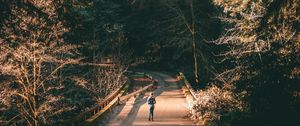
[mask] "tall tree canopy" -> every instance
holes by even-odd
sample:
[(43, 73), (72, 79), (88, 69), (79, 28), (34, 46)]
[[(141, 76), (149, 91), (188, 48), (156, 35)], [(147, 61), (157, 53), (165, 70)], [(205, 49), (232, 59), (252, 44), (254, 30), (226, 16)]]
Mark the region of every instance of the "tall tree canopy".
[(183, 72), (198, 92), (198, 97), (191, 108), (192, 118), (197, 119), (200, 125), (217, 125), (221, 123), (225, 125), (291, 125), (297, 122), (297, 116), (300, 112), (300, 88), (299, 84), (300, 74), (300, 35), (299, 31), (300, 21), (300, 0), (137, 0), (0, 0), (0, 125), (55, 125), (62, 121), (69, 119), (95, 105), (114, 90), (121, 86), (125, 79), (123, 74), (129, 67), (136, 66), (147, 69), (169, 70), (173, 72)]
[(220, 19), (223, 21), (225, 29), (222, 36), (213, 43), (227, 47), (219, 53), (225, 63), (229, 61), (233, 64), (223, 71), (217, 79), (224, 84), (233, 84), (236, 92), (247, 92), (246, 101), (249, 105), (249, 111), (250, 115), (243, 120), (235, 122), (239, 125), (290, 125), (296, 123), (298, 110), (295, 106), (299, 106), (299, 98), (298, 94), (300, 88), (298, 83), (299, 79), (299, 26), (300, 21), (299, 10), (299, 1), (295, 0), (236, 0), (232, 1), (220, 0), (214, 0), (214, 4), (219, 6), (223, 13), (220, 14)]
[(208, 81), (212, 74), (212, 68), (207, 64), (214, 63), (211, 59), (212, 54), (209, 50), (213, 47), (208, 44), (206, 40), (211, 40), (216, 37), (219, 32), (218, 20), (212, 16), (215, 12), (215, 9), (210, 2), (205, 0), (201, 1), (191, 0), (186, 1), (180, 0), (164, 0), (160, 1), (143, 1), (138, 2), (131, 8), (132, 12), (127, 12), (131, 15), (125, 27), (129, 34), (128, 36), (129, 42), (141, 54), (145, 55), (146, 61), (159, 64), (166, 64), (164, 65), (160, 65), (161, 69), (178, 69), (185, 70), (187, 74), (191, 75), (193, 82), (202, 83), (202, 82), (198, 80), (203, 80), (203, 84)]

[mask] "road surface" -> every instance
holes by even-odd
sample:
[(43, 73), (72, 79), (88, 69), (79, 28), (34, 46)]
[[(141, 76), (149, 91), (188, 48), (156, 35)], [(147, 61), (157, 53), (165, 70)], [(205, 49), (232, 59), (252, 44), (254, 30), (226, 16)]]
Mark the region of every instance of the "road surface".
[(134, 97), (130, 98), (125, 104), (115, 107), (105, 123), (99, 125), (116, 126), (182, 126), (193, 125), (193, 123), (189, 120), (188, 115), (189, 115), (189, 111), (187, 107), (187, 102), (184, 95), (182, 91), (179, 87), (176, 79), (166, 74), (161, 73), (157, 72), (148, 72), (154, 79), (158, 80), (158, 88), (154, 92), (156, 99), (157, 103), (155, 104), (154, 117), (154, 121), (148, 121), (148, 106), (146, 103), (147, 97), (149, 96), (149, 92), (140, 95), (134, 98)]

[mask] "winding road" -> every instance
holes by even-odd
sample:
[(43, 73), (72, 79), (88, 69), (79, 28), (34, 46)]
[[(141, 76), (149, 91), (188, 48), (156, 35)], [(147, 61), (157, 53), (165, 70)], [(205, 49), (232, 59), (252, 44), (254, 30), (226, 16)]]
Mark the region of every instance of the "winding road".
[(99, 125), (116, 126), (184, 126), (193, 125), (192, 121), (190, 121), (188, 117), (189, 111), (187, 107), (187, 102), (185, 97), (182, 91), (178, 85), (176, 79), (166, 74), (158, 72), (146, 72), (149, 74), (155, 79), (158, 80), (158, 88), (154, 92), (156, 99), (157, 103), (155, 104), (154, 117), (154, 121), (148, 121), (148, 106), (146, 102), (148, 95), (149, 97), (149, 92), (140, 95), (134, 98), (134, 97), (130, 98), (125, 104), (115, 107), (107, 119), (107, 121)]

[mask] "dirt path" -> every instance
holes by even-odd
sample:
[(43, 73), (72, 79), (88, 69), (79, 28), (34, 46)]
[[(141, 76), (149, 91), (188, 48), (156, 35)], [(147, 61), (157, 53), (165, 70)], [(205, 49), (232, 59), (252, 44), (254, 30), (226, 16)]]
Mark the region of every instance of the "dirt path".
[(176, 83), (176, 79), (169, 76), (165, 74), (157, 72), (150, 72), (148, 73), (158, 80), (158, 85), (159, 83), (158, 89), (155, 90), (154, 93), (157, 102), (155, 106), (154, 115), (154, 121), (149, 123), (148, 118), (148, 105), (146, 104), (146, 100), (150, 93), (148, 92), (135, 98), (132, 98), (126, 102), (127, 103), (121, 106), (117, 106), (114, 110), (113, 114), (110, 115), (109, 120), (105, 125), (112, 126), (133, 126), (131, 125), (140, 126), (178, 126), (182, 125), (186, 126), (188, 125), (192, 125), (191, 121), (187, 118), (189, 112), (187, 108), (187, 102), (184, 95), (181, 90)]

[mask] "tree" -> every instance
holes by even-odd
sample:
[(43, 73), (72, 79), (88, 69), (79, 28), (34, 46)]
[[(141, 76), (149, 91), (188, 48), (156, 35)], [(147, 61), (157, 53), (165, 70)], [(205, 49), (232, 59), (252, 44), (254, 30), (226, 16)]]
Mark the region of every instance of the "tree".
[[(233, 84), (237, 92), (245, 91), (248, 92), (246, 102), (249, 103), (249, 112), (252, 119), (247, 118), (245, 119), (253, 120), (251, 125), (262, 125), (275, 119), (277, 124), (283, 125), (292, 124), (297, 120), (295, 112), (300, 112), (294, 107), (300, 104), (296, 102), (299, 97), (294, 95), (299, 89), (296, 83), (299, 79), (299, 74), (295, 74), (298, 68), (299, 60), (299, 46), (298, 42), (299, 30), (299, 13), (296, 11), (299, 10), (299, 1), (293, 0), (268, 0), (264, 1), (258, 0), (247, 1), (243, 0), (228, 1), (222, 0), (214, 0), (214, 4), (218, 6), (222, 9), (223, 13), (220, 18), (224, 23), (225, 30), (223, 35), (213, 43), (226, 47), (219, 56), (222, 57), (224, 62), (231, 61), (231, 70), (224, 69), (224, 73), (220, 74), (219, 78), (224, 84), (229, 83)], [(241, 126), (244, 123), (239, 122)]]
[[(122, 74), (126, 71), (128, 67), (134, 60), (131, 56), (131, 51), (127, 45), (127, 39), (125, 35), (124, 25), (121, 23), (122, 18), (120, 15), (121, 8), (120, 6), (120, 2), (116, 1), (106, 0), (92, 0), (88, 1), (77, 1), (74, 3), (71, 2), (67, 3), (70, 8), (67, 15), (71, 17), (68, 21), (71, 25), (71, 33), (74, 33), (68, 39), (73, 40), (82, 45), (81, 53), (86, 57), (85, 61), (90, 62), (93, 69), (87, 69), (89, 74), (82, 79), (87, 81), (84, 87), (98, 95), (97, 100), (101, 100), (105, 96), (122, 84), (123, 80)], [(110, 66), (100, 66), (104, 63), (110, 64)]]
[[(209, 51), (211, 47), (204, 41), (212, 39), (218, 30), (214, 29), (217, 24), (217, 20), (213, 19), (211, 15), (214, 13), (214, 8), (210, 8), (210, 1), (198, 1), (190, 0), (186, 1), (178, 0), (164, 0), (160, 1), (149, 1), (137, 2), (132, 5), (129, 15), (130, 20), (125, 27), (130, 34), (128, 35), (129, 43), (133, 45), (132, 47), (136, 47), (138, 52), (142, 52), (138, 54), (146, 54), (145, 59), (148, 59), (148, 62), (162, 64), (167, 64), (160, 67), (171, 67), (168, 69), (178, 69), (178, 66), (189, 74), (193, 81), (194, 82), (203, 79), (201, 83), (206, 83), (211, 73), (209, 72), (211, 69), (208, 63), (212, 62), (210, 58), (213, 55)], [(199, 74), (204, 74), (208, 76), (199, 76)]]
[[(183, 14), (181, 9), (177, 7), (173, 8), (175, 7), (168, 6), (175, 11), (179, 18), (180, 17), (183, 23), (184, 24), (185, 24), (187, 31), (189, 31), (191, 35), (192, 51), (193, 56), (194, 72), (195, 82), (198, 83), (199, 83), (199, 79), (198, 74), (199, 74), (198, 70), (199, 70), (197, 57), (196, 46), (196, 28), (195, 23), (196, 21), (195, 16), (193, 0), (188, 1), (190, 2), (186, 2), (189, 4), (188, 7), (189, 9), (190, 7), (190, 12), (189, 16), (191, 16), (190, 22), (189, 23), (187, 17)], [(202, 54), (201, 51), (200, 53)], [(203, 55), (202, 56), (204, 59)]]
[(0, 103), (5, 105), (10, 108), (18, 112), (12, 115), (15, 116), (9, 121), (13, 121), (17, 124), (36, 125), (45, 124), (47, 119), (53, 114), (68, 109), (68, 108), (58, 101), (62, 99), (62, 96), (51, 94), (51, 91), (62, 86), (57, 80), (58, 72), (64, 67), (69, 64), (74, 64), (79, 62), (78, 55), (76, 48), (78, 46), (67, 44), (64, 40), (63, 34), (68, 31), (58, 14), (59, 3), (52, 1), (28, 1), (20, 2), (13, 1), (9, 2), (10, 16), (5, 20), (1, 29), (0, 54), (0, 74), (9, 80), (1, 84), (1, 94), (9, 94), (11, 95), (1, 96), (8, 100)]

